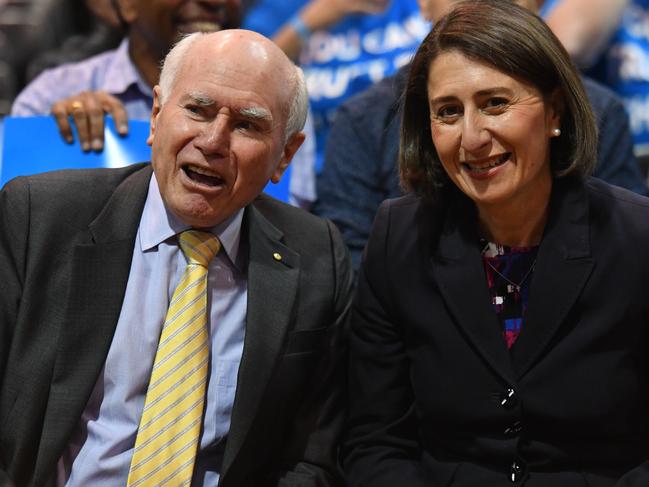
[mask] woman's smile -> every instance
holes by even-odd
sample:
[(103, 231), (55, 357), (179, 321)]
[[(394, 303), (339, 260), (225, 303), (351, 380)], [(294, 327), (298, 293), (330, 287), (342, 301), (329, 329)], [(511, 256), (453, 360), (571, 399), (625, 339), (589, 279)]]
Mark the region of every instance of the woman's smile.
[(506, 163), (510, 160), (511, 153), (507, 153), (481, 160), (477, 160), (468, 162), (462, 162), (461, 165), (463, 169), (467, 171), (471, 177), (478, 179), (485, 179), (490, 177), (499, 172), (498, 168), (502, 167)]

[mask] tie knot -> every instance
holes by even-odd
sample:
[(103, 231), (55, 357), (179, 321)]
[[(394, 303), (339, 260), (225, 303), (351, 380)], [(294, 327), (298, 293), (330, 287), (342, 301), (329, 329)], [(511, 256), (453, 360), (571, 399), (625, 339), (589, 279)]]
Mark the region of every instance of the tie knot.
[(191, 264), (195, 264), (207, 267), (209, 263), (219, 251), (221, 247), (220, 242), (216, 236), (210, 233), (196, 230), (183, 231), (179, 236), (179, 241), (181, 249)]

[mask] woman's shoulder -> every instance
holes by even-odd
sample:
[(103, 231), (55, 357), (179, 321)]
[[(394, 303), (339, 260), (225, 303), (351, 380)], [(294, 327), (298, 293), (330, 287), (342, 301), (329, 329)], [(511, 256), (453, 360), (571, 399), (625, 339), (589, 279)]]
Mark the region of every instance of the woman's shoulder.
[(442, 191), (436, 199), (432, 199), (421, 196), (413, 192), (408, 192), (401, 196), (384, 200), (380, 206), (383, 211), (396, 211), (405, 213), (415, 211), (438, 212), (444, 211), (448, 204), (455, 196)]
[(381, 208), (390, 208), (388, 209), (402, 208), (406, 211), (417, 207), (423, 204), (424, 200), (419, 196), (413, 193), (407, 193), (401, 196), (384, 200), (381, 204)]
[(371, 239), (382, 241), (396, 242), (405, 246), (407, 242), (414, 242), (422, 240), (429, 240), (439, 233), (447, 218), (447, 212), (450, 202), (448, 198), (439, 198), (435, 200), (431, 200), (413, 193), (409, 193), (400, 197), (385, 200), (381, 205), (375, 217)]
[(584, 181), (584, 185), (593, 203), (601, 203), (608, 208), (623, 208), (629, 211), (636, 211), (642, 214), (649, 212), (649, 197), (638, 194), (624, 188), (610, 184), (596, 177), (589, 177)]
[(641, 244), (645, 248), (645, 244), (649, 244), (649, 198), (632, 192), (626, 189), (609, 184), (596, 178), (588, 178), (583, 182), (588, 196), (588, 209), (591, 237), (596, 239), (601, 238), (607, 241), (634, 242)]
[(401, 228), (406, 232), (413, 231), (413, 225), (420, 226), (422, 221), (429, 223), (439, 221), (448, 205), (448, 201), (444, 198), (439, 198), (436, 200), (432, 200), (413, 193), (408, 193), (399, 197), (384, 200), (377, 211), (375, 219), (375, 225), (380, 221), (394, 230)]

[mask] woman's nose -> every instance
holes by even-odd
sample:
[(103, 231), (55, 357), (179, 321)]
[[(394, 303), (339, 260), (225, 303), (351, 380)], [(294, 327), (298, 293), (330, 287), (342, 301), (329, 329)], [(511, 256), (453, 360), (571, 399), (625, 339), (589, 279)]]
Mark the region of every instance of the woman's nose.
[(479, 114), (471, 114), (469, 115), (465, 115), (462, 126), (462, 138), (461, 145), (464, 150), (470, 153), (480, 152), (484, 147), (488, 145), (491, 140), (491, 136)]

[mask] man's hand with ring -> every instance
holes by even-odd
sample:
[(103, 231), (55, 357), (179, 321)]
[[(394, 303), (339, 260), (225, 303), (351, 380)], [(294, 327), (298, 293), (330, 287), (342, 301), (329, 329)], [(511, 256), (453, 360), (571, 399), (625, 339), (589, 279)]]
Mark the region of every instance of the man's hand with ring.
[(98, 91), (94, 92), (86, 91), (74, 96), (58, 101), (52, 107), (51, 111), (56, 120), (61, 135), (69, 144), (75, 140), (70, 122), (70, 115), (76, 127), (79, 141), (83, 151), (93, 150), (98, 151), (103, 150), (104, 140), (104, 118), (106, 114), (112, 115), (119, 135), (124, 135), (128, 134), (128, 118), (123, 104), (115, 97), (105, 92)]

